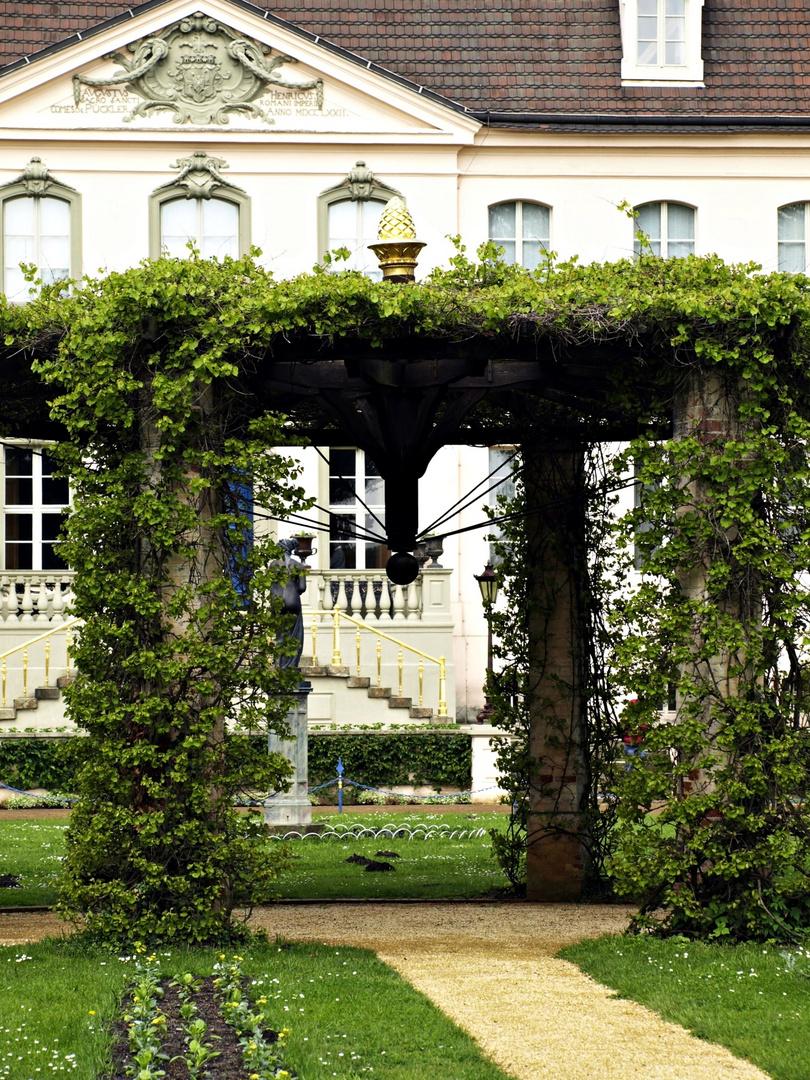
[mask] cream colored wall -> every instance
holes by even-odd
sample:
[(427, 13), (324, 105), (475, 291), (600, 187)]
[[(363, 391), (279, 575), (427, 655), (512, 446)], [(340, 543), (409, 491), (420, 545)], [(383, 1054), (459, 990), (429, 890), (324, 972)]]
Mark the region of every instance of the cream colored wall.
[(636, 206), (647, 201), (679, 201), (696, 207), (696, 254), (717, 254), (729, 261), (757, 261), (768, 271), (777, 267), (777, 208), (790, 202), (810, 200), (810, 138), (804, 135), (744, 137), (695, 136), (670, 138), (595, 136), (526, 137), (524, 146), (516, 146), (514, 136), (491, 132), (480, 147), (459, 151), (460, 230), (471, 249), (486, 240), (488, 204), (513, 199), (536, 200), (552, 207), (551, 245), (562, 260), (577, 255), (584, 262), (617, 260), (632, 255), (633, 224), (617, 206), (624, 201)]
[(405, 194), (420, 236), (428, 245), (420, 257), (419, 276), (446, 262), (453, 249), (446, 237), (459, 232), (471, 251), (487, 238), (487, 206), (510, 199), (536, 200), (552, 207), (552, 247), (562, 259), (576, 255), (585, 262), (621, 259), (632, 255), (633, 225), (617, 204), (664, 200), (684, 202), (696, 207), (696, 253), (716, 253), (730, 261), (757, 261), (767, 270), (776, 268), (776, 211), (785, 203), (810, 200), (810, 139), (801, 135), (762, 138), (758, 142), (733, 140), (722, 146), (705, 136), (667, 146), (647, 140), (583, 139), (578, 147), (568, 135), (546, 145), (511, 136), (513, 145), (486, 142), (477, 148), (370, 145), (363, 139), (324, 145), (279, 142), (276, 136), (261, 134), (251, 144), (233, 134), (183, 130), (173, 138), (147, 139), (135, 132), (126, 144), (98, 132), (92, 141), (82, 132), (70, 137), (0, 140), (0, 184), (16, 179), (31, 156), (41, 156), (55, 177), (81, 191), (84, 214), (82, 246), (84, 273), (124, 269), (148, 255), (147, 203), (151, 192), (177, 175), (170, 164), (199, 148), (227, 161), (225, 176), (252, 196), (252, 242), (263, 250), (262, 262), (281, 277), (307, 270), (320, 258), (316, 213), (318, 194), (343, 179), (356, 160), (364, 160), (376, 175)]

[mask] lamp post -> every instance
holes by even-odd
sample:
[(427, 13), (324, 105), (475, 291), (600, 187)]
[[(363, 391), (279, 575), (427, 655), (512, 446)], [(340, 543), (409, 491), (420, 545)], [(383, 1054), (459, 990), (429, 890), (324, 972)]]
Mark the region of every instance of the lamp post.
[[(492, 564), (488, 561), (482, 574), (474, 576), (479, 586), (484, 606), (488, 632), (487, 647), (487, 672), (492, 672), (492, 631), (491, 618), (492, 608), (497, 599), (498, 593), (498, 580)], [(478, 723), (488, 723), (494, 710), (487, 693), (485, 697), (485, 703), (483, 708), (477, 715), (476, 719)]]

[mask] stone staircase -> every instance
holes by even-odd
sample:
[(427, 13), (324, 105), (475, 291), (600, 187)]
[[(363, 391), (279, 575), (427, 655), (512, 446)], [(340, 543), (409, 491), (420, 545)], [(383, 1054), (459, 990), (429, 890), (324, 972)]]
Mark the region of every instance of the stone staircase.
[(346, 689), (361, 694), (365, 693), (367, 699), (385, 702), (389, 710), (406, 710), (410, 719), (447, 724), (448, 718), (438, 718), (431, 707), (414, 705), (411, 697), (393, 695), (391, 687), (372, 686), (370, 677), (351, 676), (349, 666), (317, 666), (302, 664), (300, 670), (302, 678), (317, 682), (321, 680), (341, 680)]
[(64, 709), (62, 703), (62, 690), (72, 682), (72, 676), (65, 675), (57, 678), (55, 686), (41, 687), (35, 688), (33, 695), (17, 697), (13, 699), (12, 707), (0, 708), (0, 721), (25, 721), (34, 719), (26, 714), (33, 712), (39, 712), (41, 703), (48, 702), (55, 702), (60, 703), (55, 711), (49, 706), (35, 719), (40, 726), (47, 722), (47, 714), (50, 710), (55, 713), (53, 720), (56, 724), (65, 724)]

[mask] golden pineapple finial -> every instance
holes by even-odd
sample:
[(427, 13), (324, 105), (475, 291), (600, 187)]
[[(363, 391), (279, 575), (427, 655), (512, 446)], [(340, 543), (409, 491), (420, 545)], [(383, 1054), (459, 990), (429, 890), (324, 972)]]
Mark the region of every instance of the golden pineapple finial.
[(377, 242), (368, 246), (378, 257), (384, 280), (394, 282), (414, 282), (418, 254), (426, 244), (417, 240), (415, 226), (411, 215), (402, 198), (394, 196), (387, 203), (380, 218)]

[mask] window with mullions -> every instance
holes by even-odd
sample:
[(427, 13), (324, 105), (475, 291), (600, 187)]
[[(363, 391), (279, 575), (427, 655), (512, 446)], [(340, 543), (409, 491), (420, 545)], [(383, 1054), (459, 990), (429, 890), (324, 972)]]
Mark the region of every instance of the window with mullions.
[(695, 209), (687, 205), (671, 202), (656, 202), (641, 205), (635, 208), (635, 232), (644, 234), (644, 245), (636, 234), (634, 241), (634, 254), (655, 255), (665, 257), (683, 257), (695, 253)]
[[(490, 476), (487, 484), (491, 489), (488, 493), (487, 498), (488, 504), (496, 514), (502, 513), (501, 500), (512, 500), (515, 496), (515, 481), (513, 471), (516, 464), (514, 447), (491, 447), (488, 454)], [(495, 541), (490, 541), (489, 546), (489, 560), (492, 565), (497, 565), (501, 561), (496, 552)], [(491, 532), (499, 540), (502, 536), (502, 529), (499, 524), (493, 526)]]
[(76, 190), (56, 180), (39, 158), (34, 157), (25, 167), (20, 177), (10, 183), (0, 186), (0, 272), (2, 276), (2, 290), (11, 302), (25, 303), (36, 290), (36, 286), (26, 280), (21, 265), (34, 266), (42, 283), (49, 284), (79, 275), (80, 270), (81, 198)]
[(809, 216), (807, 212), (808, 203), (795, 203), (779, 208), (778, 213), (778, 271), (797, 273), (804, 273), (807, 265), (806, 255), (808, 239), (807, 234)]
[(192, 242), (203, 258), (237, 258), (239, 254), (239, 207), (229, 200), (214, 197), (207, 200), (179, 198), (163, 203), (161, 207), (161, 250), (171, 257), (182, 258), (188, 256), (188, 242)]
[(363, 539), (367, 531), (381, 536), (384, 520), (384, 483), (374, 463), (362, 450), (355, 448), (331, 448), (329, 452), (329, 506), (330, 528), (329, 545), (330, 569), (378, 569), (384, 567), (390, 553), (386, 545)]
[(165, 254), (177, 258), (186, 258), (189, 253), (188, 246), (191, 242), (204, 258), (236, 258), (246, 254), (250, 246), (250, 200), (246, 192), (225, 178), (221, 172), (229, 167), (223, 159), (209, 156), (205, 151), (196, 151), (187, 157), (180, 159), (171, 167), (180, 170), (178, 176), (153, 192), (149, 205), (149, 246), (151, 259)]
[(327, 250), (331, 252), (339, 248), (346, 248), (351, 252), (350, 259), (333, 264), (336, 270), (346, 269), (357, 270), (377, 282), (383, 278), (376, 257), (368, 246), (376, 241), (379, 222), (385, 203), (380, 200), (370, 199), (365, 201), (344, 200), (330, 203), (327, 210), (328, 220)]
[(23, 196), (5, 200), (3, 207), (4, 256), (3, 278), (6, 295), (13, 303), (27, 300), (32, 286), (25, 278), (21, 264), (34, 265), (42, 281), (47, 284), (68, 278), (70, 274), (70, 204), (62, 199), (49, 197), (33, 198)]
[(5, 567), (6, 571), (25, 570), (42, 571), (68, 569), (59, 552), (59, 535), (65, 511), (69, 502), (69, 485), (67, 479), (54, 477), (54, 463), (45, 450), (6, 446), (4, 456), (5, 461), (4, 520), (4, 547)]
[(637, 25), (637, 62), (639, 66), (683, 66), (686, 62), (686, 0), (638, 0)]
[(489, 206), (489, 239), (503, 249), (505, 262), (520, 265), (529, 270), (536, 269), (541, 259), (541, 250), (548, 250), (550, 243), (550, 209), (546, 206), (526, 201), (512, 201)]

